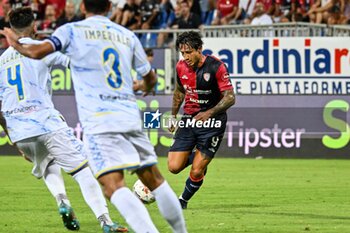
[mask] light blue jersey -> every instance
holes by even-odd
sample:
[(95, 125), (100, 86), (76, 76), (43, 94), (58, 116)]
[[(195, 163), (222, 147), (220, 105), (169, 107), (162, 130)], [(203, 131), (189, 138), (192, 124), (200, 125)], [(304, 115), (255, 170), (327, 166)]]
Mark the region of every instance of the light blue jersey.
[[(60, 113), (55, 109), (51, 97), (51, 82), (50, 69), (52, 65), (57, 64), (68, 66), (69, 62), (68, 57), (58, 52), (52, 54), (40, 60), (31, 59), (21, 55), (10, 46), (0, 57), (0, 100), (2, 100), (2, 106), (1, 110), (6, 120), (10, 138), (12, 142), (16, 142), (28, 138), (52, 132), (67, 126)], [(29, 38), (22, 38), (19, 43), (33, 44), (42, 43)]]
[(102, 16), (94, 16), (81, 21), (63, 25), (54, 32), (50, 41), (57, 50), (61, 50), (71, 58), (71, 72), (74, 85), (80, 121), (86, 134), (93, 134), (109, 132), (128, 132), (141, 130), (140, 114), (132, 88), (133, 84), (133, 79), (131, 75), (132, 67), (141, 75), (144, 76), (150, 71), (151, 67), (146, 57), (146, 55), (140, 42), (134, 33), (123, 27), (114, 23), (107, 18)]

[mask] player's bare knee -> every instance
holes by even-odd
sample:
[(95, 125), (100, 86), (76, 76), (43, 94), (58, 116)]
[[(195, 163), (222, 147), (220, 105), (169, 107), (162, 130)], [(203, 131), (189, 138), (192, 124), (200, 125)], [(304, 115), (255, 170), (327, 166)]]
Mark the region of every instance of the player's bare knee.
[(175, 164), (169, 163), (168, 164), (168, 169), (171, 173), (176, 174), (177, 174), (182, 171), (182, 168), (179, 166)]
[(180, 173), (180, 171), (182, 170), (178, 169), (169, 168), (169, 171), (174, 174), (176, 174)]
[(204, 175), (205, 170), (197, 168), (192, 168), (190, 172), (190, 176), (196, 179), (201, 179)]

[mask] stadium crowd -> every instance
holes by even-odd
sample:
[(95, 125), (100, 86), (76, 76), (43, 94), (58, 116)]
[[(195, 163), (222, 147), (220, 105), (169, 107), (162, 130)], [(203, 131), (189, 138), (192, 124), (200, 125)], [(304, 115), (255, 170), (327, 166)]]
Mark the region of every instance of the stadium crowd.
[[(242, 24), (259, 25), (276, 23), (281, 22), (307, 22), (332, 25), (339, 24), (350, 24), (350, 0), (111, 0), (113, 7), (109, 14), (111, 20), (132, 30), (167, 29), (180, 29), (199, 28), (203, 25), (225, 25)], [(4, 27), (9, 26), (7, 14), (11, 9), (23, 6), (30, 6), (35, 13), (36, 17), (38, 30), (45, 34), (66, 23), (76, 21), (84, 18), (80, 8), (81, 0), (1, 0), (0, 15), (0, 30)], [(153, 38), (154, 43), (150, 46), (145, 45), (145, 47), (161, 47), (169, 36), (164, 33), (162, 34), (147, 34)], [(7, 45), (4, 39), (1, 39), (0, 48), (6, 48)], [(140, 38), (143, 43), (150, 38)]]

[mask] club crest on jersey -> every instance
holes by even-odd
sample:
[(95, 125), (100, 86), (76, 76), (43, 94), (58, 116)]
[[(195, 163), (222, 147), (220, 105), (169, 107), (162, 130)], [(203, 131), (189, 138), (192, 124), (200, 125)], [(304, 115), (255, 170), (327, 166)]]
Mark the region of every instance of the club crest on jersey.
[(208, 82), (210, 78), (210, 73), (204, 73), (203, 76), (204, 80)]
[(185, 75), (184, 75), (180, 78), (183, 79), (187, 79), (189, 78)]

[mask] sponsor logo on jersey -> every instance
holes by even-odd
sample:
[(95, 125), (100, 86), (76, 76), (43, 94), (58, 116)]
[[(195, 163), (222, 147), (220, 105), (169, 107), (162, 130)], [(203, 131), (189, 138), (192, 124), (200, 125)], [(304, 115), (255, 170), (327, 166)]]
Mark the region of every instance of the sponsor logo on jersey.
[(210, 101), (208, 100), (202, 100), (191, 98), (190, 97), (190, 101), (195, 103), (204, 104), (208, 103)]

